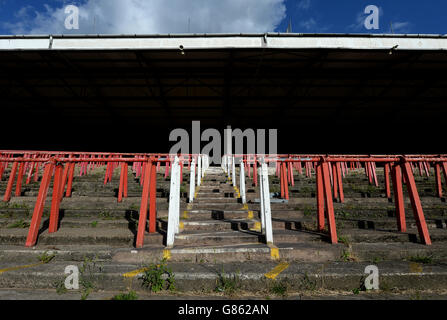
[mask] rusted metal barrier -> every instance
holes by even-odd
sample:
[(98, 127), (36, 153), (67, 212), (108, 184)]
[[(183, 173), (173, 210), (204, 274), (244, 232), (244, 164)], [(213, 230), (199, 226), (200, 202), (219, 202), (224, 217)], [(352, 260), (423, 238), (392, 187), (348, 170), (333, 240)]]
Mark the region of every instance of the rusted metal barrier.
[(14, 181), (18, 171), (16, 191), (18, 197), (24, 170), (28, 168), (38, 168), (40, 164), (44, 164), (44, 170), (25, 245), (29, 247), (36, 244), (38, 233), (49, 188), (52, 178), (53, 182), (52, 200), (50, 212), (49, 233), (57, 232), (59, 220), (59, 209), (67, 183), (66, 197), (71, 196), (71, 192), (75, 168), (78, 164), (81, 176), (87, 174), (94, 165), (107, 164), (108, 170), (106, 170), (105, 181), (110, 182), (114, 168), (121, 167), (118, 197), (118, 202), (122, 201), (122, 197), (127, 197), (127, 183), (128, 163), (146, 163), (143, 180), (144, 184), (140, 209), (139, 225), (136, 244), (137, 247), (142, 247), (146, 225), (148, 206), (149, 200), (149, 233), (156, 233), (156, 166), (161, 162), (170, 163), (170, 158), (161, 159), (160, 156), (124, 158), (120, 155), (116, 156), (109, 154), (108, 157), (94, 154), (79, 154), (77, 158), (72, 152), (66, 159), (67, 154), (58, 154), (59, 157), (48, 157), (48, 155), (41, 157), (27, 154), (22, 157), (13, 158), (2, 153), (0, 160), (3, 171), (8, 162), (14, 161), (3, 201), (10, 201)]
[[(447, 184), (447, 157), (443, 155), (424, 155), (386, 156), (356, 155), (349, 156), (343, 155), (322, 155), (318, 156), (312, 155), (264, 155), (267, 162), (276, 162), (276, 174), (280, 180), (281, 198), (288, 200), (289, 196), (288, 186), (293, 183), (293, 164), (296, 164), (297, 171), (301, 173), (300, 167), (304, 162), (306, 169), (306, 176), (310, 177), (313, 170), (316, 175), (317, 221), (318, 230), (324, 231), (326, 219), (331, 243), (338, 243), (333, 202), (335, 198), (344, 203), (344, 195), (342, 178), (347, 170), (357, 170), (363, 167), (369, 183), (379, 187), (376, 171), (377, 165), (381, 165), (384, 169), (385, 191), (387, 198), (391, 199), (390, 179), (389, 175), (391, 174), (396, 211), (397, 229), (401, 232), (406, 232), (405, 211), (403, 189), (403, 184), (407, 186), (408, 193), (421, 242), (430, 246), (431, 241), (414, 176), (415, 164), (419, 170), (419, 174), (429, 176), (431, 166), (434, 166), (436, 183), (436, 196), (442, 197), (442, 191), (441, 170)], [(250, 166), (256, 167), (256, 160), (253, 164), (246, 160), (247, 172), (250, 172)]]
[[(406, 232), (405, 209), (404, 205), (403, 184), (406, 185), (421, 242), (430, 246), (431, 242), (414, 176), (417, 170), (421, 176), (429, 176), (432, 167), (434, 171), (437, 197), (443, 197), (442, 176), (447, 183), (447, 155), (407, 155), (403, 156), (377, 155), (235, 155), (228, 159), (228, 167), (224, 167), (235, 185), (235, 159), (242, 158), (241, 171), (244, 176), (253, 174), (253, 184), (257, 186), (258, 166), (258, 159), (264, 159), (266, 163), (277, 162), (277, 174), (280, 180), (282, 198), (289, 199), (289, 185), (294, 185), (294, 170), (309, 177), (314, 173), (316, 177), (317, 222), (319, 231), (325, 230), (326, 222), (331, 243), (337, 243), (337, 236), (333, 200), (344, 202), (343, 179), (348, 171), (363, 169), (369, 183), (378, 187), (377, 167), (384, 167), (384, 184), (386, 196), (391, 199), (390, 179), (392, 182), (398, 232)], [(64, 196), (70, 198), (76, 165), (82, 177), (100, 166), (106, 166), (104, 184), (111, 183), (114, 170), (120, 167), (120, 176), (117, 201), (120, 202), (127, 197), (128, 172), (129, 164), (143, 186), (136, 246), (143, 247), (147, 221), (149, 220), (148, 232), (152, 233), (156, 231), (156, 173), (164, 161), (165, 167), (165, 177), (170, 176), (172, 157), (166, 154), (122, 154), (100, 153), (70, 152), (0, 151), (0, 177), (4, 178), (6, 170), (11, 166), (3, 201), (10, 201), (15, 183), (14, 197), (21, 196), (23, 179), (27, 185), (33, 177), (36, 183), (41, 173), (42, 178), (26, 242), (27, 247), (35, 245), (49, 187), (53, 178), (53, 186), (49, 233), (57, 232), (58, 226), (60, 204)], [(179, 162), (180, 184), (182, 180), (182, 169), (186, 162), (190, 169), (192, 159), (197, 160), (197, 184), (199, 185), (204, 171), (209, 165), (208, 160), (196, 155), (180, 155)]]

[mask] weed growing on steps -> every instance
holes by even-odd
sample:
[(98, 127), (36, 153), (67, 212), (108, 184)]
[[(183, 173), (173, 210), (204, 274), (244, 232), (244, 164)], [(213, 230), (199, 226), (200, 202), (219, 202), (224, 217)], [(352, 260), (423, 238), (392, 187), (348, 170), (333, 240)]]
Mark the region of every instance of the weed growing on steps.
[(313, 291), (316, 289), (317, 285), (317, 281), (315, 280), (310, 279), (310, 278), (306, 272), (300, 282), (300, 289), (307, 291)]
[(353, 289), (352, 291), (354, 294), (358, 294), (362, 291), (367, 291), (366, 287), (365, 286), (365, 282), (366, 276), (362, 276), (360, 280), (359, 286)]
[(159, 292), (163, 290), (175, 291), (175, 278), (171, 268), (166, 266), (166, 259), (164, 259), (158, 264), (151, 264), (147, 267), (145, 269), (144, 273), (141, 278), (142, 280), (142, 286), (149, 289), (152, 292)]
[(407, 259), (407, 260), (412, 262), (425, 264), (429, 264), (433, 263), (433, 255), (425, 256), (415, 255), (417, 256), (409, 256)]
[(273, 285), (270, 289), (269, 291), (273, 294), (278, 295), (276, 296), (286, 297), (287, 295), (288, 286), (286, 281), (275, 281)]
[(98, 224), (98, 221), (94, 221), (91, 223), (91, 227), (96, 228)]
[(138, 300), (138, 296), (135, 291), (130, 291), (127, 293), (123, 293), (116, 295), (111, 299), (113, 300)]
[(15, 203), (7, 202), (1, 202), (0, 205), (0, 209), (29, 209), (31, 208), (29, 204), (25, 203), (21, 203), (13, 202)]
[(46, 250), (45, 252), (44, 252), (40, 255), (38, 257), (39, 261), (43, 262), (45, 264), (49, 263), (56, 255), (57, 254), (48, 254)]
[(26, 222), (22, 219), (19, 220), (13, 223), (8, 225), (7, 228), (11, 229), (14, 228), (27, 228), (31, 225), (27, 222)]
[(372, 263), (375, 264), (376, 264), (382, 261), (383, 259), (380, 257), (373, 257), (371, 260)]
[(313, 208), (309, 206), (305, 206), (303, 209), (303, 215), (306, 216), (311, 216), (314, 212)]
[(235, 273), (236, 274), (225, 275), (224, 270), (222, 267), (222, 272), (220, 273), (218, 278), (216, 282), (215, 292), (222, 292), (227, 295), (233, 295), (236, 291), (240, 289), (240, 283), (239, 272)]
[(273, 184), (271, 185), (270, 186), (270, 192), (273, 193), (277, 193), (281, 191), (280, 188), (281, 187), (277, 184)]
[(59, 295), (65, 294), (68, 291), (66, 287), (65, 286), (65, 281), (63, 280), (59, 280), (54, 283), (54, 285), (56, 289), (56, 293)]
[(101, 282), (101, 275), (98, 276), (97, 274), (102, 272), (103, 268), (102, 264), (98, 264), (97, 256), (93, 257), (95, 258), (89, 257), (85, 257), (83, 262), (79, 269), (79, 280), (81, 296), (81, 300), (86, 300), (91, 292), (95, 289), (95, 281)]
[(341, 243), (342, 243), (347, 246), (349, 246), (350, 242), (350, 237), (348, 236), (339, 236), (338, 238), (338, 242)]

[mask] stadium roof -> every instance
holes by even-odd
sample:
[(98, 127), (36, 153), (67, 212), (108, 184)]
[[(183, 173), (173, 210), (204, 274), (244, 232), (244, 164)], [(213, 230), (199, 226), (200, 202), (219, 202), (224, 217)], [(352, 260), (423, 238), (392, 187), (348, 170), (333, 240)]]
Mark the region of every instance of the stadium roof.
[(175, 50), (182, 46), (185, 50), (204, 49), (254, 49), (259, 48), (286, 49), (350, 49), (387, 50), (396, 46), (400, 50), (447, 50), (447, 35), (418, 35), (372, 34), (368, 35), (362, 34), (307, 34), (285, 33), (266, 33), (264, 34), (188, 34), (124, 35), (26, 35), (0, 36), (0, 50), (43, 50), (47, 49), (66, 50), (121, 50), (125, 49), (156, 50)]
[[(269, 33), (261, 34), (103, 35), (0, 36), (0, 91), (5, 132), (14, 131), (19, 126), (33, 133), (36, 145), (23, 144), (18, 137), (11, 136), (3, 141), (4, 149), (70, 149), (87, 150), (85, 143), (93, 144), (92, 151), (118, 151), (167, 152), (169, 131), (175, 128), (190, 128), (192, 120), (200, 120), (203, 127), (222, 129), (229, 125), (238, 128), (278, 128), (280, 138), (297, 137), (296, 144), (280, 146), (279, 153), (298, 152), (334, 153), (351, 151), (344, 141), (353, 135), (360, 135), (367, 142), (359, 152), (374, 153), (421, 153), (425, 138), (445, 135), (443, 128), (447, 113), (447, 37), (442, 35), (286, 34)], [(159, 137), (160, 143), (151, 141), (152, 146), (140, 145), (141, 137)], [(328, 140), (315, 140), (312, 135), (323, 130), (329, 132)], [(114, 139), (126, 139), (128, 148), (124, 150)], [(54, 134), (54, 128), (60, 126), (62, 134)], [(40, 146), (41, 141), (52, 141), (50, 145)], [(426, 152), (444, 152), (439, 144), (439, 151), (431, 149)]]

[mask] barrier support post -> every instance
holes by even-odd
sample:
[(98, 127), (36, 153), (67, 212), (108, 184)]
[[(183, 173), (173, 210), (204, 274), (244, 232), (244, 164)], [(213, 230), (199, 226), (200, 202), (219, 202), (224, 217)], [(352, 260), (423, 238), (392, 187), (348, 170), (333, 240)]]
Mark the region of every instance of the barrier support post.
[[(175, 235), (178, 231), (180, 203), (179, 202), (179, 191), (180, 189), (179, 176), (176, 171), (179, 171), (178, 164), (178, 158), (176, 155), (174, 162), (172, 166), (170, 186), (169, 204), (168, 215), (168, 221), (166, 246), (169, 248), (172, 248), (174, 244)], [(200, 164), (200, 155), (198, 158), (198, 164)]]
[(392, 173), (393, 187), (395, 202), (398, 231), (402, 232), (406, 232), (406, 226), (405, 211), (403, 195), (402, 182), (402, 177), (401, 168), (399, 164), (395, 164), (392, 169)]
[(53, 233), (58, 230), (59, 212), (61, 197), (61, 187), (63, 175), (63, 171), (64, 167), (62, 164), (58, 163), (55, 169), (53, 185), (53, 190), (50, 215), (49, 229), (49, 233)]
[(388, 163), (387, 162), (384, 166), (385, 189), (387, 198), (390, 199), (391, 199), (390, 181), (390, 176), (389, 178), (390, 170), (390, 164)]
[(128, 163), (126, 162), (124, 162), (124, 174), (123, 191), (123, 197), (126, 198), (127, 198), (128, 194)]
[(9, 178), (6, 190), (3, 201), (5, 202), (9, 202), (11, 198), (11, 194), (15, 178), (15, 176), (17, 171), (18, 163), (17, 161), (14, 161), (12, 167)]
[(40, 186), (39, 191), (33, 213), (26, 242), (26, 247), (30, 247), (34, 246), (37, 240), (38, 233), (40, 226), (41, 220), (46, 199), (54, 167), (54, 159), (51, 159), (50, 162), (45, 165), (44, 173), (42, 179)]
[(442, 191), (441, 174), (441, 168), (439, 163), (435, 163), (435, 174), (436, 186), (437, 196), (440, 198), (442, 198), (443, 193)]
[(194, 157), (190, 165), (190, 182), (189, 199), (189, 203), (191, 203), (194, 201), (195, 189), (195, 166), (196, 168), (195, 159)]
[(323, 182), (322, 167), (321, 163), (318, 163), (316, 167), (316, 187), (317, 209), (317, 217), (318, 229), (319, 231), (323, 231), (325, 226), (325, 215), (324, 194), (324, 187)]
[(19, 168), (16, 185), (15, 196), (18, 197), (21, 195), (21, 190), (23, 178), (24, 170), (25, 166), (25, 162), (21, 162)]
[(328, 228), (331, 243), (334, 244), (338, 243), (336, 228), (334, 212), (332, 192), (331, 191), (331, 186), (329, 170), (330, 163), (323, 161), (322, 164), (323, 181), (325, 197), (325, 203), (327, 216)]
[(409, 163), (405, 161), (402, 165), (404, 174), (406, 181), (407, 188), (410, 198), (411, 203), (419, 234), (422, 243), (426, 245), (431, 245), (431, 241), (424, 215), (420, 199), (418, 193), (417, 188), (413, 174)]
[(145, 163), (143, 174), (144, 175), (143, 180), (144, 181), (143, 186), (142, 197), (140, 206), (139, 217), (139, 221), (137, 235), (136, 244), (136, 248), (142, 248), (144, 243), (144, 237), (146, 229), (147, 211), (149, 194), (150, 180), (151, 164), (150, 160)]
[(74, 163), (70, 163), (70, 166), (68, 178), (67, 189), (65, 195), (67, 197), (71, 197), (72, 187), (74, 175), (75, 167), (75, 163), (73, 162)]
[(152, 161), (151, 165), (150, 176), (150, 181), (149, 202), (149, 233), (155, 233), (156, 231), (156, 165), (155, 161)]
[(241, 158), (240, 165), (240, 193), (243, 205), (244, 204), (246, 203), (246, 199), (245, 180), (245, 173), (244, 162)]

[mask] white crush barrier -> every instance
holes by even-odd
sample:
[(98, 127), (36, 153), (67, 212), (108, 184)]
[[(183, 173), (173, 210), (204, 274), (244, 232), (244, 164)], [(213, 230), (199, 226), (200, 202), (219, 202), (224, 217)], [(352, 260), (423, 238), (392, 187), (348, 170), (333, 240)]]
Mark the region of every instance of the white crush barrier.
[(195, 158), (193, 158), (193, 159), (190, 166), (190, 182), (189, 199), (189, 203), (192, 203), (194, 199), (195, 191), (195, 167), (196, 163), (195, 162)]
[(236, 184), (236, 176), (235, 163), (235, 159), (233, 155), (232, 160), (232, 183), (234, 187), (238, 186)]
[(197, 158), (198, 163), (197, 166), (198, 164), (197, 175), (197, 186), (199, 186), (201, 185), (202, 171), (202, 158), (200, 154)]
[(168, 221), (167, 240), (167, 247), (172, 247), (174, 244), (175, 233), (176, 235), (179, 231), (179, 224), (180, 202), (180, 171), (179, 158), (176, 156), (172, 165), (171, 172), (170, 192), (169, 199)]
[(242, 199), (242, 203), (244, 204), (246, 203), (246, 199), (245, 180), (245, 172), (244, 163), (241, 158), (240, 165), (240, 183), (239, 181), (240, 187), (240, 194)]
[(260, 180), (260, 191), (261, 213), (261, 219), (262, 233), (265, 235), (267, 244), (273, 244), (272, 223), (270, 201), (269, 183), (268, 176), (268, 168), (266, 163), (262, 163), (260, 168), (258, 168), (258, 173)]
[[(172, 162), (170, 188), (169, 203), (168, 218), (167, 239), (166, 244), (169, 249), (174, 245), (175, 234), (179, 234), (180, 216), (180, 166), (179, 159), (176, 155), (173, 164)], [(197, 158), (197, 184), (199, 187), (202, 178), (206, 170), (209, 166), (209, 157), (206, 155), (199, 155)], [(196, 176), (195, 169), (196, 166), (195, 159), (193, 159), (190, 168), (190, 181), (189, 202), (193, 202), (195, 191), (195, 180)]]

